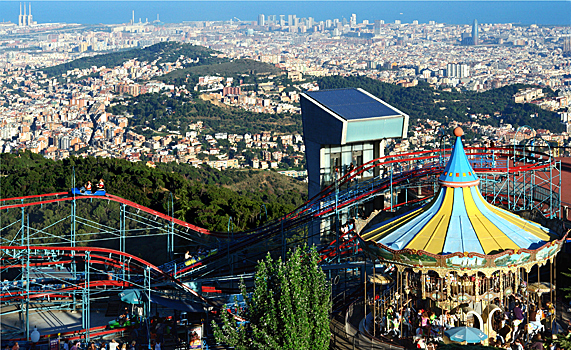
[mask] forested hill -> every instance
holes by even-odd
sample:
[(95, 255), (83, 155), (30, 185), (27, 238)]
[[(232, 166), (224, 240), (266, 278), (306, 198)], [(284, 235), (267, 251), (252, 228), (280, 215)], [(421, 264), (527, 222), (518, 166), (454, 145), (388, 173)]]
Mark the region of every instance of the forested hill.
[(94, 66), (100, 67), (103, 66), (111, 68), (122, 65), (126, 61), (136, 58), (139, 62), (150, 62), (158, 60), (156, 64), (176, 62), (181, 56), (190, 59), (184, 63), (184, 67), (189, 67), (222, 63), (230, 61), (227, 59), (215, 57), (219, 53), (205, 47), (179, 43), (171, 41), (172, 42), (164, 42), (143, 48), (138, 48), (81, 58), (69, 62), (54, 66), (40, 69), (50, 77), (61, 75), (69, 70), (77, 69), (85, 69)]
[[(405, 88), (400, 86), (385, 83), (366, 77), (352, 77), (331, 76), (318, 79), (318, 83), (321, 89), (355, 88), (361, 88), (378, 97), (409, 115), (412, 119), (432, 119), (444, 123), (452, 121), (466, 122), (472, 120), (470, 115), (475, 114), (490, 115), (490, 118), (477, 120), (480, 124), (485, 125), (499, 126), (501, 119), (505, 123), (511, 124), (515, 127), (528, 125), (536, 129), (543, 128), (548, 129), (553, 132), (563, 132), (565, 127), (561, 124), (557, 113), (544, 110), (533, 104), (517, 104), (513, 102), (513, 96), (516, 92), (529, 86), (518, 84), (490, 90), (481, 93), (471, 92), (450, 92), (435, 90), (425, 83), (421, 83), (414, 87)], [(500, 112), (500, 117), (494, 117), (494, 112)], [(538, 116), (533, 118), (529, 116), (534, 114)]]
[(252, 112), (233, 107), (220, 107), (206, 101), (187, 95), (176, 97), (170, 97), (164, 94), (153, 93), (140, 95), (133, 97), (126, 97), (120, 101), (114, 101), (107, 107), (106, 111), (114, 115), (131, 114), (130, 126), (139, 133), (149, 136), (153, 134), (152, 130), (143, 130), (146, 126), (156, 131), (163, 125), (172, 130), (186, 131), (188, 124), (201, 120), (206, 128), (205, 132), (254, 133), (271, 130), (280, 133), (299, 133), (302, 129), (300, 115), (287, 113), (271, 114)]
[[(170, 193), (173, 193), (176, 217), (209, 230), (226, 231), (229, 217), (232, 216), (236, 231), (254, 228), (266, 221), (262, 203), (266, 206), (268, 219), (275, 219), (293, 210), (306, 200), (306, 185), (302, 183), (270, 171), (230, 171), (222, 172), (208, 168), (197, 168), (184, 164), (161, 164), (156, 169), (150, 168), (141, 163), (132, 163), (121, 159), (101, 158), (70, 158), (60, 161), (53, 161), (29, 152), (22, 152), (18, 154), (1, 154), (0, 195), (3, 198), (67, 191), (72, 187), (72, 169), (75, 169), (77, 185), (83, 184), (89, 180), (93, 181), (103, 178), (108, 192), (167, 214), (170, 201)], [(94, 206), (92, 212), (84, 215), (100, 215), (98, 222), (104, 221), (114, 213), (103, 214), (95, 211), (100, 209)]]

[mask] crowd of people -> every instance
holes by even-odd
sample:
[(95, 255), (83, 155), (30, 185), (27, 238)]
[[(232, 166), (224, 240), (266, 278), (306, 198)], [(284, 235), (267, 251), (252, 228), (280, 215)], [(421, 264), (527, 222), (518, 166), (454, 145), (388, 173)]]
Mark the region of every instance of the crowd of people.
[(143, 346), (138, 345), (135, 340), (128, 342), (119, 343), (114, 338), (110, 341), (105, 341), (101, 340), (97, 342), (93, 341), (85, 345), (81, 341), (77, 340), (72, 341), (63, 339), (60, 343), (60, 350), (142, 350)]
[[(508, 299), (508, 305), (504, 307), (498, 298), (493, 303), (501, 309), (493, 313), (491, 325), (492, 329), (487, 332), (489, 336), (488, 345), (498, 348), (518, 350), (530, 349), (545, 350), (559, 350), (557, 343), (553, 341), (557, 336), (571, 338), (571, 322), (566, 330), (557, 329), (555, 321), (555, 310), (552, 303), (545, 303), (545, 307), (541, 307), (541, 301), (535, 304), (531, 303), (528, 310), (525, 304), (517, 296), (513, 296)], [(383, 312), (376, 316), (375, 325), (382, 335), (391, 338), (406, 338), (412, 341), (418, 349), (435, 349), (439, 343), (445, 340), (445, 331), (458, 326), (476, 326), (474, 318), (471, 323), (466, 317), (461, 318), (447, 310), (439, 311), (439, 315), (427, 307), (416, 309), (410, 300), (398, 309), (392, 305), (385, 305)], [(417, 306), (423, 304), (418, 302)]]

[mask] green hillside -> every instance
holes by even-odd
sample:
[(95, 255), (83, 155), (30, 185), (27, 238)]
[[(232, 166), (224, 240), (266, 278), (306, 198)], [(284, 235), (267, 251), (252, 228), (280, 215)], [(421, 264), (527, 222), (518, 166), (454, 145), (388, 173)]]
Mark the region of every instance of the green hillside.
[(132, 49), (87, 57), (82, 58), (58, 65), (40, 69), (50, 77), (61, 75), (69, 70), (77, 69), (85, 69), (94, 66), (116, 67), (131, 59), (136, 59), (141, 62), (145, 61), (150, 62), (157, 60), (157, 64), (174, 62), (182, 56), (195, 60), (198, 58), (198, 62), (187, 62), (184, 67), (215, 64), (229, 61), (213, 56), (217, 53), (210, 49), (200, 46), (196, 46), (189, 44), (184, 44), (170, 41), (172, 42), (164, 42), (143, 48)]
[[(133, 163), (120, 159), (98, 158), (71, 158), (60, 161), (53, 161), (29, 152), (22, 152), (17, 155), (13, 154), (1, 154), (1, 176), (0, 197), (4, 198), (67, 191), (72, 187), (72, 169), (75, 168), (76, 183), (81, 184), (101, 178), (105, 179), (108, 192), (164, 213), (168, 213), (171, 193), (173, 194), (176, 217), (209, 230), (226, 231), (229, 217), (232, 216), (237, 231), (255, 228), (265, 221), (265, 215), (261, 215), (264, 203), (267, 209), (268, 220), (275, 219), (293, 210), (306, 200), (306, 187), (297, 181), (275, 173), (260, 174), (254, 171), (233, 171), (221, 172), (208, 168), (202, 169), (183, 164), (162, 165), (153, 170), (141, 163)], [(100, 222), (118, 219), (118, 214), (108, 207), (86, 206), (83, 214)], [(37, 208), (31, 208), (38, 216), (34, 217), (34, 222), (41, 222), (49, 219), (42, 216), (57, 217), (53, 211), (47, 214)], [(19, 211), (15, 210), (2, 214), (1, 222), (7, 222), (18, 217)], [(249, 183), (257, 182), (259, 186), (249, 188)]]
[(130, 121), (130, 127), (134, 127), (136, 131), (148, 136), (154, 132), (150, 130), (142, 131), (145, 126), (157, 131), (163, 124), (171, 130), (187, 131), (188, 124), (203, 120), (206, 132), (253, 133), (264, 131), (272, 131), (280, 133), (300, 133), (302, 128), (301, 123), (301, 116), (286, 113), (278, 114), (255, 113), (232, 107), (219, 107), (209, 102), (198, 98), (194, 99), (190, 96), (170, 97), (164, 94), (153, 93), (140, 95), (136, 97), (126, 97), (121, 101), (115, 101), (107, 108), (107, 112), (117, 115), (128, 114), (133, 116)]
[[(533, 104), (517, 104), (513, 102), (513, 95), (518, 91), (529, 86), (519, 84), (506, 86), (480, 93), (472, 92), (449, 92), (437, 90), (422, 82), (418, 86), (406, 88), (364, 77), (348, 77), (333, 76), (317, 79), (321, 89), (356, 88), (362, 88), (411, 116), (411, 121), (417, 119), (432, 119), (444, 123), (455, 121), (465, 122), (473, 120), (470, 115), (474, 114), (491, 115), (488, 119), (478, 120), (479, 124), (486, 125), (499, 126), (501, 119), (505, 123), (510, 123), (515, 127), (528, 125), (536, 129), (543, 128), (556, 132), (564, 132), (564, 126), (560, 122), (557, 113), (544, 110)], [(496, 112), (500, 113), (501, 117), (493, 117)], [(530, 117), (530, 115), (537, 115), (537, 117)]]
[(239, 59), (227, 62), (197, 66), (176, 70), (158, 78), (162, 81), (178, 85), (189, 84), (196, 85), (199, 76), (214, 75), (225, 77), (233, 77), (237, 79), (241, 78), (244, 82), (254, 82), (254, 77), (261, 77), (269, 75), (278, 75), (282, 73), (280, 69), (270, 64), (248, 59)]

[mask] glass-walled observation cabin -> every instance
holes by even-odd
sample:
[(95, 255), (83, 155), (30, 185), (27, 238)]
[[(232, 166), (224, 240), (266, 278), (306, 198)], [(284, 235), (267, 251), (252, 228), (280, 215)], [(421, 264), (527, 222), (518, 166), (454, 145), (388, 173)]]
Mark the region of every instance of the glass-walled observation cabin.
[[(384, 154), (385, 140), (406, 138), (408, 127), (409, 116), (378, 98), (361, 89), (339, 89), (331, 90), (309, 91), (301, 94), (301, 105), (306, 158), (308, 174), (308, 190), (310, 198), (335, 181), (335, 177), (340, 177), (351, 171), (351, 167), (356, 168)], [(361, 181), (377, 175), (378, 169), (361, 173), (356, 180)]]
[[(363, 142), (354, 144), (340, 145), (322, 145), (320, 152), (320, 182), (323, 188), (334, 182), (335, 178), (344, 176), (351, 171), (352, 168), (356, 168), (376, 158), (374, 150), (376, 145), (379, 149), (379, 142)], [(355, 177), (355, 181), (365, 180), (375, 176), (374, 171), (371, 169)]]

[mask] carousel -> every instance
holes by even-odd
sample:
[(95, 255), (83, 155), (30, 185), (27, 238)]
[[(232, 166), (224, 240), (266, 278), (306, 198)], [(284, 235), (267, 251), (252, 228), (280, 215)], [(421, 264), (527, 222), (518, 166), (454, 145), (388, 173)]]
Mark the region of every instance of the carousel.
[[(394, 282), (388, 287), (372, 289), (374, 303), (373, 314), (384, 315), (387, 310), (402, 310), (410, 303), (439, 314), (455, 315), (456, 326), (475, 327), (494, 339), (500, 327), (498, 321), (503, 319), (510, 303), (518, 302), (528, 306), (526, 312), (531, 313), (534, 309), (548, 306), (554, 299), (554, 259), (566, 240), (549, 229), (496, 206), (489, 204), (480, 193), (478, 177), (475, 173), (464, 150), (461, 138), (463, 132), (461, 128), (455, 128), (456, 141), (447, 165), (439, 178), (440, 189), (431, 202), (426, 205), (376, 225), (361, 233), (360, 237), (367, 252), (383, 262), (393, 264), (394, 272), (389, 274)], [(368, 279), (374, 286), (380, 274)]]

